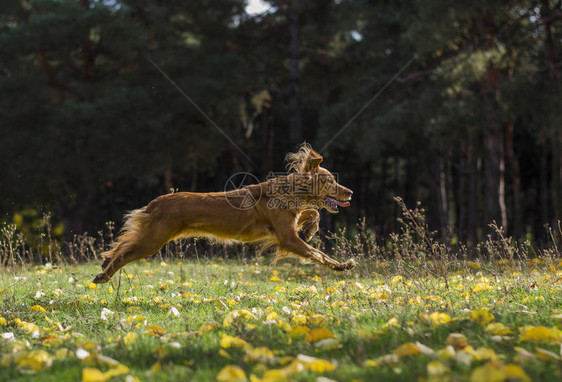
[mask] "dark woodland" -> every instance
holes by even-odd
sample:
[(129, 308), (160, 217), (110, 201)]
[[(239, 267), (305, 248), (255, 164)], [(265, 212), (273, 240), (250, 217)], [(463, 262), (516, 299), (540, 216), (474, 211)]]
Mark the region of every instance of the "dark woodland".
[(259, 14), (247, 14), (244, 0), (180, 1), (130, 0), (2, 0), (0, 8), (0, 221), (24, 226), (48, 212), (62, 240), (84, 232), (99, 232), (109, 220), (120, 226), (124, 212), (144, 205), (157, 196), (174, 190), (203, 192), (224, 190), (227, 180), (237, 172), (249, 172), (263, 182), (270, 172), (285, 172), (284, 156), (305, 140), (324, 156), (324, 166), (337, 174), (340, 183), (354, 190), (352, 205), (335, 216), (323, 213), (323, 231), (352, 230), (363, 217), (381, 242), (399, 227), (400, 208), (392, 199), (400, 195), (411, 209), (419, 201), (426, 211), (429, 226), (440, 240), (471, 245), (486, 238), (494, 221), (512, 237), (539, 246), (549, 241), (550, 226), (557, 231), (562, 214), (562, 1), (467, 1), (269, 0), (270, 9)]

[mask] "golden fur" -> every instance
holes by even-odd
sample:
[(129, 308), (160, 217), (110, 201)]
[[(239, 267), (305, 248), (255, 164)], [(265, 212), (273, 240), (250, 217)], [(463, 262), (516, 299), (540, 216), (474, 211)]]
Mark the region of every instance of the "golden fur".
[[(245, 242), (277, 247), (277, 258), (292, 257), (315, 261), (334, 270), (339, 271), (354, 268), (355, 262), (351, 259), (344, 263), (340, 263), (306, 243), (318, 230), (319, 214), (317, 209), (324, 208), (333, 213), (337, 212), (337, 206), (347, 206), (352, 194), (351, 190), (338, 184), (330, 172), (319, 166), (323, 158), (307, 144), (302, 144), (297, 153), (289, 153), (286, 158), (291, 173), (257, 184), (226, 192), (201, 193), (179, 192), (158, 197), (145, 206), (128, 214), (122, 231), (110, 250), (101, 254), (105, 259), (102, 265), (102, 271), (94, 279), (95, 283), (108, 282), (114, 273), (129, 262), (153, 255), (169, 241), (182, 237), (206, 237), (220, 240)], [(287, 185), (297, 185), (287, 193)], [(297, 233), (302, 230), (305, 240), (301, 239)], [(251, 206), (246, 205), (248, 200), (252, 201)]]

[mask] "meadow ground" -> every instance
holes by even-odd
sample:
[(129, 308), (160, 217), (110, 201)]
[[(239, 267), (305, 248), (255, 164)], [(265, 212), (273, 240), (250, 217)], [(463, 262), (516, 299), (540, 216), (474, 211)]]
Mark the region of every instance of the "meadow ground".
[(540, 260), (479, 262), (451, 261), (444, 276), (422, 270), (428, 268), (403, 263), (398, 270), (396, 262), (360, 260), (359, 266), (352, 272), (336, 273), (314, 266), (288, 261), (271, 267), (268, 260), (259, 257), (247, 260), (152, 260), (130, 264), (108, 284), (97, 285), (89, 283), (98, 270), (100, 261), (80, 265), (11, 267), (0, 272), (0, 380), (81, 381), (236, 381), (371, 381), (376, 380), (425, 381), (553, 381), (562, 379), (562, 262)]

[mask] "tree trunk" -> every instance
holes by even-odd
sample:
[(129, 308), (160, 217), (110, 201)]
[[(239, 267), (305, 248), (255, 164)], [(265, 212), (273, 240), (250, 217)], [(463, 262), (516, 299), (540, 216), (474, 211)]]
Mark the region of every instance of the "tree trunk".
[(468, 203), (467, 226), (467, 241), (472, 245), (476, 244), (477, 236), (477, 226), (479, 205), (478, 198), (480, 187), (480, 166), (481, 160), (476, 154), (476, 141), (474, 132), (470, 133), (468, 152), (468, 162), (470, 167), (469, 174), (469, 188)]
[(432, 153), (430, 159), (430, 179), (431, 199), (430, 203), (431, 207), (430, 220), (430, 225), (431, 229), (437, 229), (440, 233), (441, 240), (446, 240), (446, 235), (448, 223), (448, 212), (445, 163), (441, 150), (435, 149)]
[(292, 146), (302, 142), (303, 137), (302, 128), (302, 120), (299, 102), (298, 79), (299, 49), (299, 43), (298, 39), (299, 33), (299, 19), (298, 0), (293, 0), (289, 2), (288, 13), (288, 23), (290, 39), (290, 52), (289, 75), (290, 82), (289, 97), (289, 139)]
[[(406, 165), (405, 188), (405, 193), (404, 198), (406, 205), (410, 206), (414, 206), (418, 200), (419, 171), (419, 161), (417, 157), (413, 157), (410, 155), (408, 155)], [(415, 150), (410, 151), (415, 153)]]
[[(550, 223), (556, 226), (556, 216), (559, 220), (562, 213), (562, 198), (560, 194), (562, 186), (561, 182), (562, 172), (562, 163), (560, 151), (560, 133), (558, 125), (553, 131), (551, 139), (552, 166), (551, 183), (551, 190), (550, 195), (554, 211), (554, 215), (555, 219)], [(541, 20), (544, 20), (544, 33), (546, 54), (548, 59), (549, 75), (550, 83), (556, 83), (558, 75), (557, 70), (557, 57), (554, 39), (554, 28), (552, 24), (552, 11), (548, 0), (541, 0), (541, 7), (540, 12), (541, 16)], [(547, 197), (542, 194), (548, 191), (541, 189), (541, 200), (542, 224), (549, 223), (548, 217), (544, 215), (543, 208), (548, 212)], [(541, 157), (541, 175), (546, 164), (542, 164), (543, 158), (546, 154), (546, 147), (541, 147), (542, 152)], [(550, 120), (558, 120), (558, 108), (556, 106), (552, 109), (552, 113), (555, 117)], [(545, 185), (547, 181), (541, 177), (541, 187)], [(541, 131), (542, 136), (548, 133)], [(560, 2), (555, 7), (560, 7)]]
[(487, 153), (484, 170), (486, 183), (485, 186), (486, 208), (486, 223), (488, 224), (495, 221), (507, 230), (507, 216), (505, 198), (505, 168), (504, 149), (503, 134), (500, 129), (490, 129), (485, 129), (484, 136), (484, 142)]
[(547, 133), (546, 128), (544, 125), (540, 127), (540, 139), (541, 145), (540, 145), (539, 176), (539, 202), (540, 220), (537, 227), (538, 237), (540, 237), (543, 242), (547, 240), (546, 233), (544, 225), (549, 223), (548, 184), (548, 156)]
[(382, 159), (380, 181), (376, 183), (379, 185), (376, 196), (376, 203), (374, 203), (374, 213), (376, 225), (379, 227), (383, 227), (382, 235), (385, 236), (388, 232), (384, 222), (388, 222), (389, 218), (387, 215), (387, 203), (386, 196), (388, 173), (388, 159), (386, 155), (383, 155)]
[(521, 175), (519, 161), (514, 150), (514, 126), (513, 122), (510, 122), (507, 127), (506, 144), (506, 151), (510, 166), (513, 192), (513, 204), (512, 235), (518, 240), (522, 234), (522, 212), (521, 189)]
[(562, 148), (562, 134), (560, 130), (554, 131), (554, 136), (552, 140), (552, 169), (551, 192), (551, 196), (553, 204), (554, 217), (553, 226), (557, 226), (557, 220), (562, 220)]
[(467, 169), (467, 145), (465, 140), (461, 143), (459, 156), (458, 171), (457, 202), (457, 228), (458, 238), (460, 242), (466, 240), (465, 226), (466, 218), (466, 176), (469, 172)]
[(164, 182), (165, 192), (168, 193), (174, 188), (173, 181), (173, 170), (172, 165), (170, 160), (168, 164), (166, 167), (164, 177)]

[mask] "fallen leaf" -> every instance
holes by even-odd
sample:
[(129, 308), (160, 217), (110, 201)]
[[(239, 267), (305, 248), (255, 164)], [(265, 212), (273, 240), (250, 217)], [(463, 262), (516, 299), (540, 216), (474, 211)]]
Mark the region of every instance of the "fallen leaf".
[(96, 368), (83, 368), (82, 371), (82, 382), (104, 382), (107, 380), (102, 371)]
[(562, 360), (562, 356), (556, 354), (550, 351), (541, 348), (537, 348), (536, 350), (537, 358), (538, 358), (545, 361), (560, 361)]
[(429, 378), (437, 378), (442, 377), (450, 371), (450, 368), (442, 363), (443, 362), (435, 361), (430, 361), (426, 366), (427, 374)]
[(558, 344), (562, 342), (562, 331), (555, 327), (549, 328), (542, 326), (535, 327), (531, 326), (525, 326), (519, 328), (520, 333), (519, 342), (525, 342), (523, 341), (542, 343), (547, 343)]
[(314, 347), (320, 350), (327, 351), (338, 349), (342, 347), (340, 341), (334, 338), (325, 338), (327, 339), (320, 340), (316, 342), (314, 342)]
[(448, 345), (452, 345), (455, 349), (462, 349), (466, 347), (468, 345), (467, 342), (466, 336), (460, 333), (450, 333), (447, 338), (446, 340), (446, 344)]
[(531, 380), (520, 366), (513, 364), (504, 365), (500, 362), (490, 362), (485, 365), (475, 368), (472, 372), (470, 378), (470, 382), (499, 382), (508, 381), (531, 382)]
[(290, 332), (291, 336), (295, 337), (304, 336), (308, 334), (311, 330), (310, 328), (306, 326), (301, 325), (293, 328), (292, 329)]
[(334, 338), (334, 335), (332, 331), (326, 328), (317, 328), (308, 332), (305, 338), (305, 341), (313, 343), (322, 340), (332, 338)]
[(221, 369), (218, 374), (216, 378), (218, 382), (238, 382), (247, 381), (247, 376), (243, 369), (238, 366), (232, 365), (228, 365)]
[(230, 348), (230, 347), (242, 349), (246, 350), (250, 350), (252, 347), (249, 343), (242, 339), (238, 337), (234, 337), (223, 333), (220, 343), (221, 347), (224, 348)]
[(379, 357), (375, 359), (369, 359), (364, 362), (365, 366), (372, 367), (377, 367), (381, 365), (393, 365), (399, 362), (399, 358), (398, 355), (394, 354), (387, 354), (389, 355), (384, 355)]
[(23, 370), (34, 371), (45, 370), (51, 367), (54, 357), (47, 352), (43, 350), (33, 350), (29, 352), (21, 351), (2, 357), (1, 365), (7, 367), (13, 364), (15, 364), (17, 368)]
[(260, 347), (249, 350), (246, 354), (244, 358), (245, 362), (251, 361), (260, 363), (265, 364), (271, 364), (275, 363), (277, 359), (273, 353), (269, 348), (265, 347)]
[(498, 335), (502, 336), (506, 335), (513, 334), (513, 331), (508, 327), (503, 324), (498, 322), (499, 323), (491, 323), (486, 326), (485, 329), (486, 332), (494, 335)]
[(285, 368), (289, 374), (292, 374), (306, 370), (308, 370), (317, 373), (323, 373), (327, 371), (335, 370), (336, 366), (331, 362), (327, 360), (313, 357), (301, 354), (300, 354)]
[(419, 354), (421, 354), (421, 351), (417, 344), (412, 342), (410, 342), (402, 345), (397, 348), (393, 351), (393, 354), (397, 355), (399, 357), (409, 356)]

